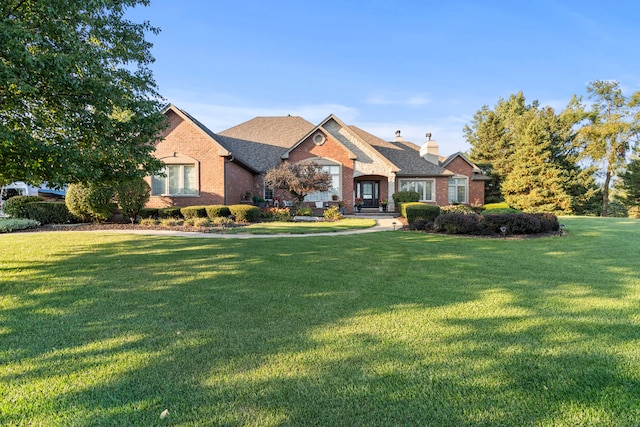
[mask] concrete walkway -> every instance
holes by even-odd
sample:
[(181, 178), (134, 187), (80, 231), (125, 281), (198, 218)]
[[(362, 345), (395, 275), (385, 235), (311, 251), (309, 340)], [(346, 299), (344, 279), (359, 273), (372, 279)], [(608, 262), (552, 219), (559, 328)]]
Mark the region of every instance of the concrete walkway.
[(397, 218), (381, 217), (376, 217), (372, 216), (367, 218), (376, 219), (376, 225), (370, 228), (365, 229), (351, 230), (321, 233), (297, 234), (273, 234), (265, 235), (246, 233), (229, 234), (217, 233), (209, 233), (187, 232), (167, 230), (145, 230), (141, 229), (135, 230), (101, 230), (89, 231), (96, 233), (121, 233), (146, 235), (169, 236), (185, 237), (206, 238), (246, 239), (253, 238), (296, 238), (322, 236), (334, 236), (339, 235), (362, 234), (375, 232), (399, 230), (403, 225)]

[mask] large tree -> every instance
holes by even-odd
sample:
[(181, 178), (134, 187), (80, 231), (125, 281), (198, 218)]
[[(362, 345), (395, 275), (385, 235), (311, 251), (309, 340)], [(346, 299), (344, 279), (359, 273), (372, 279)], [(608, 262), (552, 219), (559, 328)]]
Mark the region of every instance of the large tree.
[(46, 0), (1, 0), (0, 5), (0, 165), (0, 184), (13, 181), (23, 181), (34, 184), (46, 182), (55, 187), (68, 183), (117, 180), (141, 175), (159, 170), (162, 166), (151, 154), (163, 119), (159, 95), (149, 67), (153, 60), (150, 51), (151, 44), (145, 40), (146, 33), (159, 31), (147, 22), (134, 23), (124, 18), (125, 10), (136, 5), (148, 5), (149, 0)]
[(316, 191), (327, 191), (331, 186), (332, 179), (330, 174), (322, 169), (317, 165), (313, 163), (297, 163), (283, 162), (278, 166), (267, 171), (264, 178), (264, 184), (271, 188), (287, 190), (295, 198), (298, 207), (301, 205), (307, 195)]
[(573, 98), (566, 108), (558, 114), (550, 107), (540, 107), (537, 101), (527, 104), (521, 92), (506, 99), (500, 99), (494, 109), (485, 106), (477, 112), (471, 124), (465, 127), (466, 139), (472, 145), (471, 158), (487, 173), (493, 178), (488, 190), (487, 202), (506, 201), (513, 206), (528, 211), (545, 211), (568, 212), (580, 211), (593, 195), (595, 188), (591, 170), (579, 168), (574, 126), (585, 116), (579, 99)]
[(614, 81), (594, 81), (589, 84), (587, 88), (590, 98), (594, 100), (589, 118), (590, 122), (579, 130), (578, 135), (580, 141), (583, 145), (583, 157), (592, 161), (598, 168), (603, 178), (602, 191), (602, 216), (608, 216), (609, 195), (611, 186), (619, 172), (623, 169), (627, 162), (627, 156), (640, 131), (640, 91), (635, 92), (630, 98), (624, 96), (618, 82)]
[(621, 193), (620, 200), (628, 207), (640, 207), (640, 157), (635, 157), (629, 162), (624, 171), (619, 176), (620, 180), (617, 186)]

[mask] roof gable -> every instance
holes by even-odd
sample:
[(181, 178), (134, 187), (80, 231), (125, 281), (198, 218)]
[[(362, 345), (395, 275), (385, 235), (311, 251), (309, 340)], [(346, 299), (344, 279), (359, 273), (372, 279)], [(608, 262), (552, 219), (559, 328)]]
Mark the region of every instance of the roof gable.
[(221, 156), (226, 156), (230, 155), (228, 149), (217, 139), (216, 134), (211, 131), (203, 124), (193, 117), (188, 113), (172, 104), (168, 104), (164, 109), (162, 113), (166, 115), (170, 110), (184, 120), (193, 124), (197, 130), (203, 134), (207, 138), (211, 140), (218, 148), (218, 154)]

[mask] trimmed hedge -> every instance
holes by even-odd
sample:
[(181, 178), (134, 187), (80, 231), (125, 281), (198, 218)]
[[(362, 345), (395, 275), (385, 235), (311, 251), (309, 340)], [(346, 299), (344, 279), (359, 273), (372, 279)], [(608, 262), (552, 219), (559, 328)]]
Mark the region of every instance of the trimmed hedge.
[(171, 218), (176, 219), (182, 219), (181, 207), (168, 207), (166, 208), (162, 208), (158, 209), (158, 218), (161, 219)]
[(24, 230), (37, 228), (39, 224), (37, 221), (29, 219), (19, 218), (12, 218), (8, 219), (0, 219), (0, 233), (5, 233)]
[(154, 219), (158, 218), (159, 214), (158, 213), (159, 209), (157, 208), (142, 208), (139, 214), (142, 219), (150, 218)]
[(80, 220), (70, 213), (65, 203), (63, 202), (34, 202), (27, 205), (26, 204), (27, 218), (37, 221), (42, 225), (49, 224), (65, 224), (77, 222)]
[(4, 203), (3, 208), (4, 213), (14, 218), (28, 218), (28, 214), (26, 208), (28, 204), (36, 202), (40, 202), (44, 201), (44, 198), (37, 196), (21, 196), (15, 196), (10, 198)]
[(257, 222), (260, 217), (260, 210), (258, 207), (250, 205), (239, 204), (229, 206), (230, 213), (234, 217), (236, 222)]
[(206, 215), (208, 218), (213, 220), (214, 218), (223, 217), (227, 217), (231, 216), (231, 212), (228, 206), (221, 205), (210, 205), (206, 206), (205, 205)]
[[(560, 226), (556, 216), (552, 214), (544, 213), (535, 214), (519, 213), (494, 214), (476, 215), (468, 215), (457, 213), (450, 213), (441, 215), (436, 219), (434, 228), (438, 232), (449, 234), (492, 235), (508, 234), (511, 235), (534, 234), (559, 231)], [(500, 229), (505, 226), (505, 233)]]
[(200, 218), (207, 218), (207, 214), (205, 206), (190, 206), (186, 207), (181, 207), (180, 212), (185, 219)]
[(402, 203), (402, 209), (406, 218), (408, 223), (410, 224), (414, 223), (418, 219), (422, 219), (430, 221), (434, 221), (440, 214), (440, 210), (439, 206), (432, 205), (428, 205), (421, 203)]
[(396, 206), (402, 203), (414, 202), (418, 202), (420, 199), (420, 194), (415, 191), (400, 191), (393, 194), (392, 193), (392, 197)]

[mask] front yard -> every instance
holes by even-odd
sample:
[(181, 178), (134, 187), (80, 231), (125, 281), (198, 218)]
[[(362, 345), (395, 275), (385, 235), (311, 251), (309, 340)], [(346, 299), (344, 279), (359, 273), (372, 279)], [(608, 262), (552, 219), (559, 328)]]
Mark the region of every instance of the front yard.
[(294, 239), (204, 239), (73, 232), (1, 234), (0, 277), (0, 425), (179, 425), (183, 426), (224, 425), (279, 426), (321, 425), (556, 426), (628, 426), (640, 424), (640, 222), (628, 219), (562, 218), (569, 235), (519, 240), (470, 238), (418, 233), (393, 232)]

